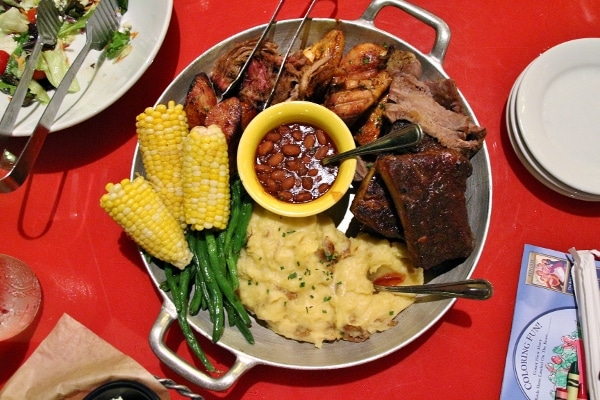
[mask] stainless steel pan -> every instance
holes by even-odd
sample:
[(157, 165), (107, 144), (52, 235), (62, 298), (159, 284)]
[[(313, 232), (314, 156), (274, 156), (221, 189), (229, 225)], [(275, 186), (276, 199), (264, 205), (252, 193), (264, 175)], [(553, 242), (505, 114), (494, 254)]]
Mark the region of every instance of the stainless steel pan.
[[(236, 361), (229, 371), (219, 377), (208, 376), (179, 357), (165, 342), (166, 333), (176, 317), (175, 307), (170, 297), (158, 289), (164, 303), (150, 333), (150, 343), (153, 350), (160, 359), (173, 370), (189, 381), (205, 388), (218, 391), (227, 389), (247, 371), (255, 365), (261, 364), (294, 369), (333, 369), (353, 366), (378, 359), (402, 348), (431, 328), (450, 308), (456, 300), (416, 303), (397, 316), (398, 325), (388, 331), (375, 334), (363, 343), (338, 342), (325, 344), (320, 350), (311, 345), (286, 339), (255, 323), (251, 329), (257, 343), (249, 345), (236, 329), (227, 329), (222, 339), (218, 344), (235, 355)], [(424, 78), (448, 78), (442, 66), (450, 38), (450, 31), (446, 23), (434, 15), (416, 6), (401, 0), (373, 0), (359, 19), (352, 21), (342, 21), (331, 19), (313, 19), (308, 21), (295, 47), (303, 47), (315, 41), (332, 28), (338, 28), (345, 32), (347, 49), (361, 42), (386, 43), (414, 52), (423, 64)], [(434, 278), (433, 282), (441, 282), (466, 279), (472, 274), (483, 248), (489, 224), (491, 209), (491, 179), (488, 153), (485, 147), (472, 158), (474, 171), (468, 182), (466, 197), (468, 202), (469, 219), (476, 241), (475, 250), (465, 262), (448, 272)], [(430, 53), (424, 54), (406, 42), (377, 28), (374, 23), (375, 17), (383, 8), (388, 6), (397, 8), (435, 29), (436, 33), (435, 42)], [(233, 43), (259, 36), (263, 27), (259, 26), (238, 34), (216, 45), (193, 61), (172, 83), (156, 102), (165, 103), (169, 100), (183, 102), (189, 85), (195, 74), (202, 71), (208, 73), (217, 57)], [(293, 35), (299, 20), (287, 20), (276, 23), (271, 32), (272, 39), (284, 46)], [(209, 337), (212, 327), (207, 313), (190, 318), (190, 324), (202, 335)], [(157, 288), (164, 279), (163, 271), (143, 258), (147, 268)], [(140, 154), (136, 149), (131, 175), (144, 172)], [(471, 109), (463, 98), (464, 106), (476, 121)], [(346, 229), (347, 217), (341, 221), (340, 229)]]

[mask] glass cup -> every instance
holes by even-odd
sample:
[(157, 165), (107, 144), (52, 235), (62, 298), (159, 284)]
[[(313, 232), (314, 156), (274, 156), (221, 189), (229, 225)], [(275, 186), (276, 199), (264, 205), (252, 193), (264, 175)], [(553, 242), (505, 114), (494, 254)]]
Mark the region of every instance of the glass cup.
[(0, 254), (0, 341), (10, 339), (25, 330), (33, 321), (38, 311), (41, 301), (41, 288), (38, 279), (31, 269), (25, 263), (11, 256)]

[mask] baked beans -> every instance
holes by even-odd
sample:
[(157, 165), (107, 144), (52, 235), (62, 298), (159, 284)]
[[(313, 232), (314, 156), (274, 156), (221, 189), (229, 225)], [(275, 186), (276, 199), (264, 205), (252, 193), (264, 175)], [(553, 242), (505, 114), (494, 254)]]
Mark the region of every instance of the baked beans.
[(259, 180), (264, 188), (268, 193), (282, 201), (292, 203), (306, 203), (319, 197), (329, 190), (336, 178), (338, 171), (338, 165), (322, 165), (320, 160), (327, 156), (337, 154), (337, 149), (328, 134), (321, 129), (308, 124), (300, 123), (291, 123), (282, 125), (267, 133), (256, 148), (255, 165), (255, 170)]

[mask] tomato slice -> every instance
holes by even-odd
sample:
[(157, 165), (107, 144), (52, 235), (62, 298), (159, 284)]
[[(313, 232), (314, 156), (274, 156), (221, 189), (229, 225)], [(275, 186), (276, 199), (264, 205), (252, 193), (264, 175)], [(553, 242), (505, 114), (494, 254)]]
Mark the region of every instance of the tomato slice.
[(37, 8), (32, 8), (28, 10), (27, 10), (25, 14), (29, 22), (29, 23), (34, 24), (36, 23)]
[(34, 70), (32, 77), (32, 79), (38, 81), (44, 79), (46, 76), (45, 72), (43, 71), (38, 70)]
[(0, 50), (0, 74), (3, 74), (5, 71), (7, 67), (8, 62), (10, 58), (10, 54), (3, 50)]

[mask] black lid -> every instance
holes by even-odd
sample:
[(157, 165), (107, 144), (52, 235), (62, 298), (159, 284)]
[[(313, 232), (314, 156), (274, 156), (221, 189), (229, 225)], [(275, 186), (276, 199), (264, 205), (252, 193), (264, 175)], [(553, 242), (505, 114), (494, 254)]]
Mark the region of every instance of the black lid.
[(88, 394), (83, 400), (113, 400), (120, 397), (124, 400), (160, 400), (157, 394), (145, 385), (135, 381), (127, 380), (118, 380), (109, 382), (98, 387)]

